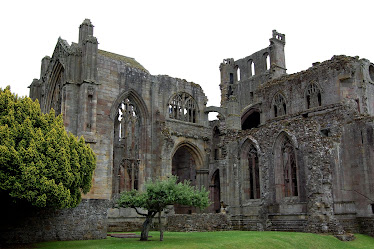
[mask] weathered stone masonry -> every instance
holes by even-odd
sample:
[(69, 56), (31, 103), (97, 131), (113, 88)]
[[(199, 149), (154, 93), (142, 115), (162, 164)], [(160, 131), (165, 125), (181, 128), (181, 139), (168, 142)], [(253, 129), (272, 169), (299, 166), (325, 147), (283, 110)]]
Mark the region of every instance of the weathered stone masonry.
[[(204, 186), (210, 190), (210, 196), (213, 203), (205, 212), (220, 212), (223, 205), (233, 228), (247, 230), (276, 230), (343, 233), (347, 231), (372, 233), (369, 224), (373, 220), (374, 198), (373, 118), (374, 112), (374, 65), (367, 60), (356, 57), (334, 56), (331, 60), (315, 64), (307, 70), (291, 75), (286, 74), (286, 68), (284, 48), (286, 41), (284, 34), (273, 31), (269, 46), (242, 59), (225, 59), (220, 66), (221, 107), (207, 106), (207, 98), (199, 85), (184, 80), (162, 75), (152, 75), (134, 59), (98, 49), (97, 39), (93, 35), (93, 26), (89, 20), (85, 20), (80, 27), (79, 42), (70, 44), (59, 38), (53, 56), (42, 59), (41, 77), (33, 81), (30, 87), (30, 98), (39, 99), (44, 112), (52, 108), (63, 115), (66, 129), (79, 136), (83, 135), (97, 155), (97, 167), (93, 180), (93, 189), (83, 198), (111, 200), (124, 190), (142, 189), (145, 179), (176, 174), (182, 180), (187, 179), (197, 186)], [(108, 210), (109, 228), (127, 227), (132, 229), (138, 218), (130, 211), (113, 208)], [(174, 210), (176, 214), (191, 214), (199, 211), (192, 208), (176, 206)], [(208, 121), (208, 112), (219, 112), (219, 120)]]

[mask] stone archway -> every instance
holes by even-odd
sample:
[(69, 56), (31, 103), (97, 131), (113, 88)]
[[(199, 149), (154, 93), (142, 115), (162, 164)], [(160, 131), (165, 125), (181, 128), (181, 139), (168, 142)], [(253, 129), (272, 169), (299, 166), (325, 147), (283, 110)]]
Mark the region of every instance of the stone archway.
[(252, 108), (253, 109), (249, 109), (242, 117), (241, 120), (242, 126), (242, 130), (246, 130), (254, 128), (257, 128), (261, 123), (261, 117), (260, 113), (258, 109)]
[[(178, 181), (181, 182), (186, 181), (190, 181), (192, 186), (200, 186), (199, 180), (197, 174), (200, 167), (201, 161), (195, 148), (188, 144), (183, 144), (178, 146), (175, 152), (172, 157), (172, 175), (178, 176)], [(174, 208), (176, 214), (190, 214), (196, 212), (196, 208), (188, 206), (179, 205), (175, 205)]]
[(211, 209), (209, 211), (213, 213), (219, 213), (220, 211), (220, 179), (219, 170), (217, 169), (212, 176), (210, 186), (209, 185), (210, 193), (210, 199), (212, 203), (212, 204), (209, 209)]

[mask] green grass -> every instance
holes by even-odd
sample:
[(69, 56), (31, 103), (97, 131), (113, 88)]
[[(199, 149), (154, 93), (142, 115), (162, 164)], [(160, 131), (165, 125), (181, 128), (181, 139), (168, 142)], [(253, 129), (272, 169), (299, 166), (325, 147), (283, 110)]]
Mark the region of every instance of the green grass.
[(165, 232), (164, 237), (164, 241), (159, 242), (159, 232), (149, 232), (152, 237), (148, 242), (141, 241), (137, 238), (114, 238), (110, 237), (102, 240), (78, 241), (66, 241), (46, 242), (34, 244), (35, 248), (46, 248), (60, 249), (65, 248), (72, 249), (77, 248), (104, 249), (108, 248), (112, 249), (119, 248), (186, 248), (191, 249), (202, 248), (206, 249), (211, 248), (254, 248), (259, 249), (263, 248), (270, 249), (275, 249), (309, 248), (314, 249), (321, 248), (325, 249), (336, 248), (342, 249), (347, 248), (374, 248), (374, 238), (366, 235), (356, 234), (356, 241), (343, 242), (330, 235), (322, 235), (306, 233), (276, 232), (268, 232), (226, 231), (224, 232), (192, 232), (188, 233), (176, 232)]

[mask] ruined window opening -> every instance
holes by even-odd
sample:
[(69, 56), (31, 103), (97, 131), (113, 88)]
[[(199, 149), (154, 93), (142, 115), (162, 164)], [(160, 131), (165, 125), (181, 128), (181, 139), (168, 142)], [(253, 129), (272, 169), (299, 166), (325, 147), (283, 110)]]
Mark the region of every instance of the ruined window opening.
[(250, 92), (250, 101), (253, 102), (254, 100), (254, 96), (253, 92)]
[(255, 69), (255, 64), (252, 60), (250, 63), (251, 71), (251, 75), (254, 76), (256, 74)]
[(121, 166), (120, 171), (120, 192), (124, 191), (137, 190), (138, 190), (139, 186), (139, 178), (138, 180), (139, 174), (139, 160), (128, 159), (124, 159)]
[(230, 84), (233, 84), (234, 82), (234, 77), (233, 73), (230, 73)]
[(270, 57), (268, 53), (266, 53), (264, 54), (265, 62), (265, 66), (266, 66), (265, 70), (269, 70), (270, 68)]
[(371, 204), (371, 208), (373, 215), (374, 213), (374, 204)]
[(86, 131), (92, 132), (94, 120), (93, 114), (94, 106), (94, 102), (93, 98), (94, 94), (94, 88), (91, 86), (89, 86), (87, 90), (87, 101), (86, 106), (87, 110), (86, 123)]
[(285, 99), (284, 100), (283, 96), (279, 93), (275, 95), (273, 103), (274, 115), (274, 117), (282, 116), (287, 114), (287, 111)]
[(119, 175), (118, 192), (127, 191), (139, 188), (139, 164), (140, 162), (139, 157), (140, 123), (140, 119), (138, 110), (135, 104), (128, 98), (125, 98), (120, 104), (118, 108), (118, 115), (115, 127), (115, 135), (120, 146), (115, 152), (114, 157), (120, 157)]
[(372, 82), (373, 80), (374, 82), (374, 66), (371, 64), (369, 67), (369, 76)]
[(298, 190), (297, 169), (294, 148), (291, 142), (288, 138), (286, 138), (283, 143), (281, 149), (281, 156), (283, 172), (284, 182), (284, 191), (285, 197), (298, 196)]
[[(257, 111), (253, 111), (252, 113), (245, 118), (244, 122), (242, 122), (242, 130), (248, 130), (253, 128), (257, 128), (260, 124), (260, 113)], [(244, 117), (246, 116), (245, 114)]]
[(237, 81), (240, 81), (241, 79), (241, 71), (239, 67), (237, 67)]
[(322, 104), (321, 92), (319, 88), (316, 84), (312, 83), (308, 86), (306, 94), (307, 104), (307, 109), (308, 109), (321, 106)]
[(217, 147), (215, 150), (214, 148), (214, 160), (219, 160), (218, 151)]
[(93, 95), (91, 94), (88, 95), (87, 113), (87, 123), (86, 125), (87, 131), (91, 131), (92, 127), (92, 120), (93, 116), (92, 114), (93, 108)]
[(174, 119), (180, 120), (188, 122), (195, 123), (197, 122), (197, 105), (196, 101), (192, 98), (192, 96), (187, 93), (179, 93), (174, 96), (170, 102), (169, 101), (168, 108), (169, 118)]
[(259, 166), (257, 152), (256, 148), (252, 144), (248, 154), (248, 160), (249, 180), (249, 199), (259, 199), (260, 197), (260, 187), (259, 170)]

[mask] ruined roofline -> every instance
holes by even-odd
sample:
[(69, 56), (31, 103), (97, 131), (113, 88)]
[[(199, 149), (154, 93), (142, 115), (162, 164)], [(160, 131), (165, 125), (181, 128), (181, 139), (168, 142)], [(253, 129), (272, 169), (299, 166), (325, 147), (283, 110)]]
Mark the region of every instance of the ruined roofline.
[(192, 81), (188, 81), (188, 80), (175, 77), (174, 77), (167, 75), (163, 74), (159, 74), (157, 75), (152, 75), (157, 78), (162, 77), (160, 78), (165, 77), (176, 80), (177, 81), (182, 81), (184, 83), (189, 83), (194, 87), (199, 89), (203, 92), (204, 92), (202, 87), (200, 86), (201, 85)]
[(334, 55), (331, 59), (320, 63), (320, 62), (313, 63), (313, 66), (305, 70), (292, 74), (287, 74), (275, 79), (273, 79), (263, 84), (258, 87), (258, 90), (263, 90), (272, 86), (276, 85), (281, 84), (288, 81), (294, 81), (300, 78), (309, 77), (308, 75), (313, 74), (314, 74), (318, 71), (325, 69), (332, 70), (340, 70), (347, 67), (349, 64), (360, 61), (358, 56), (354, 57), (343, 55)]
[(149, 73), (150, 72), (146, 69), (138, 62), (133, 58), (117, 54), (99, 49), (98, 50), (98, 54), (102, 55), (109, 58), (119, 61), (121, 61), (125, 63), (129, 66), (136, 69), (139, 69), (147, 73)]

